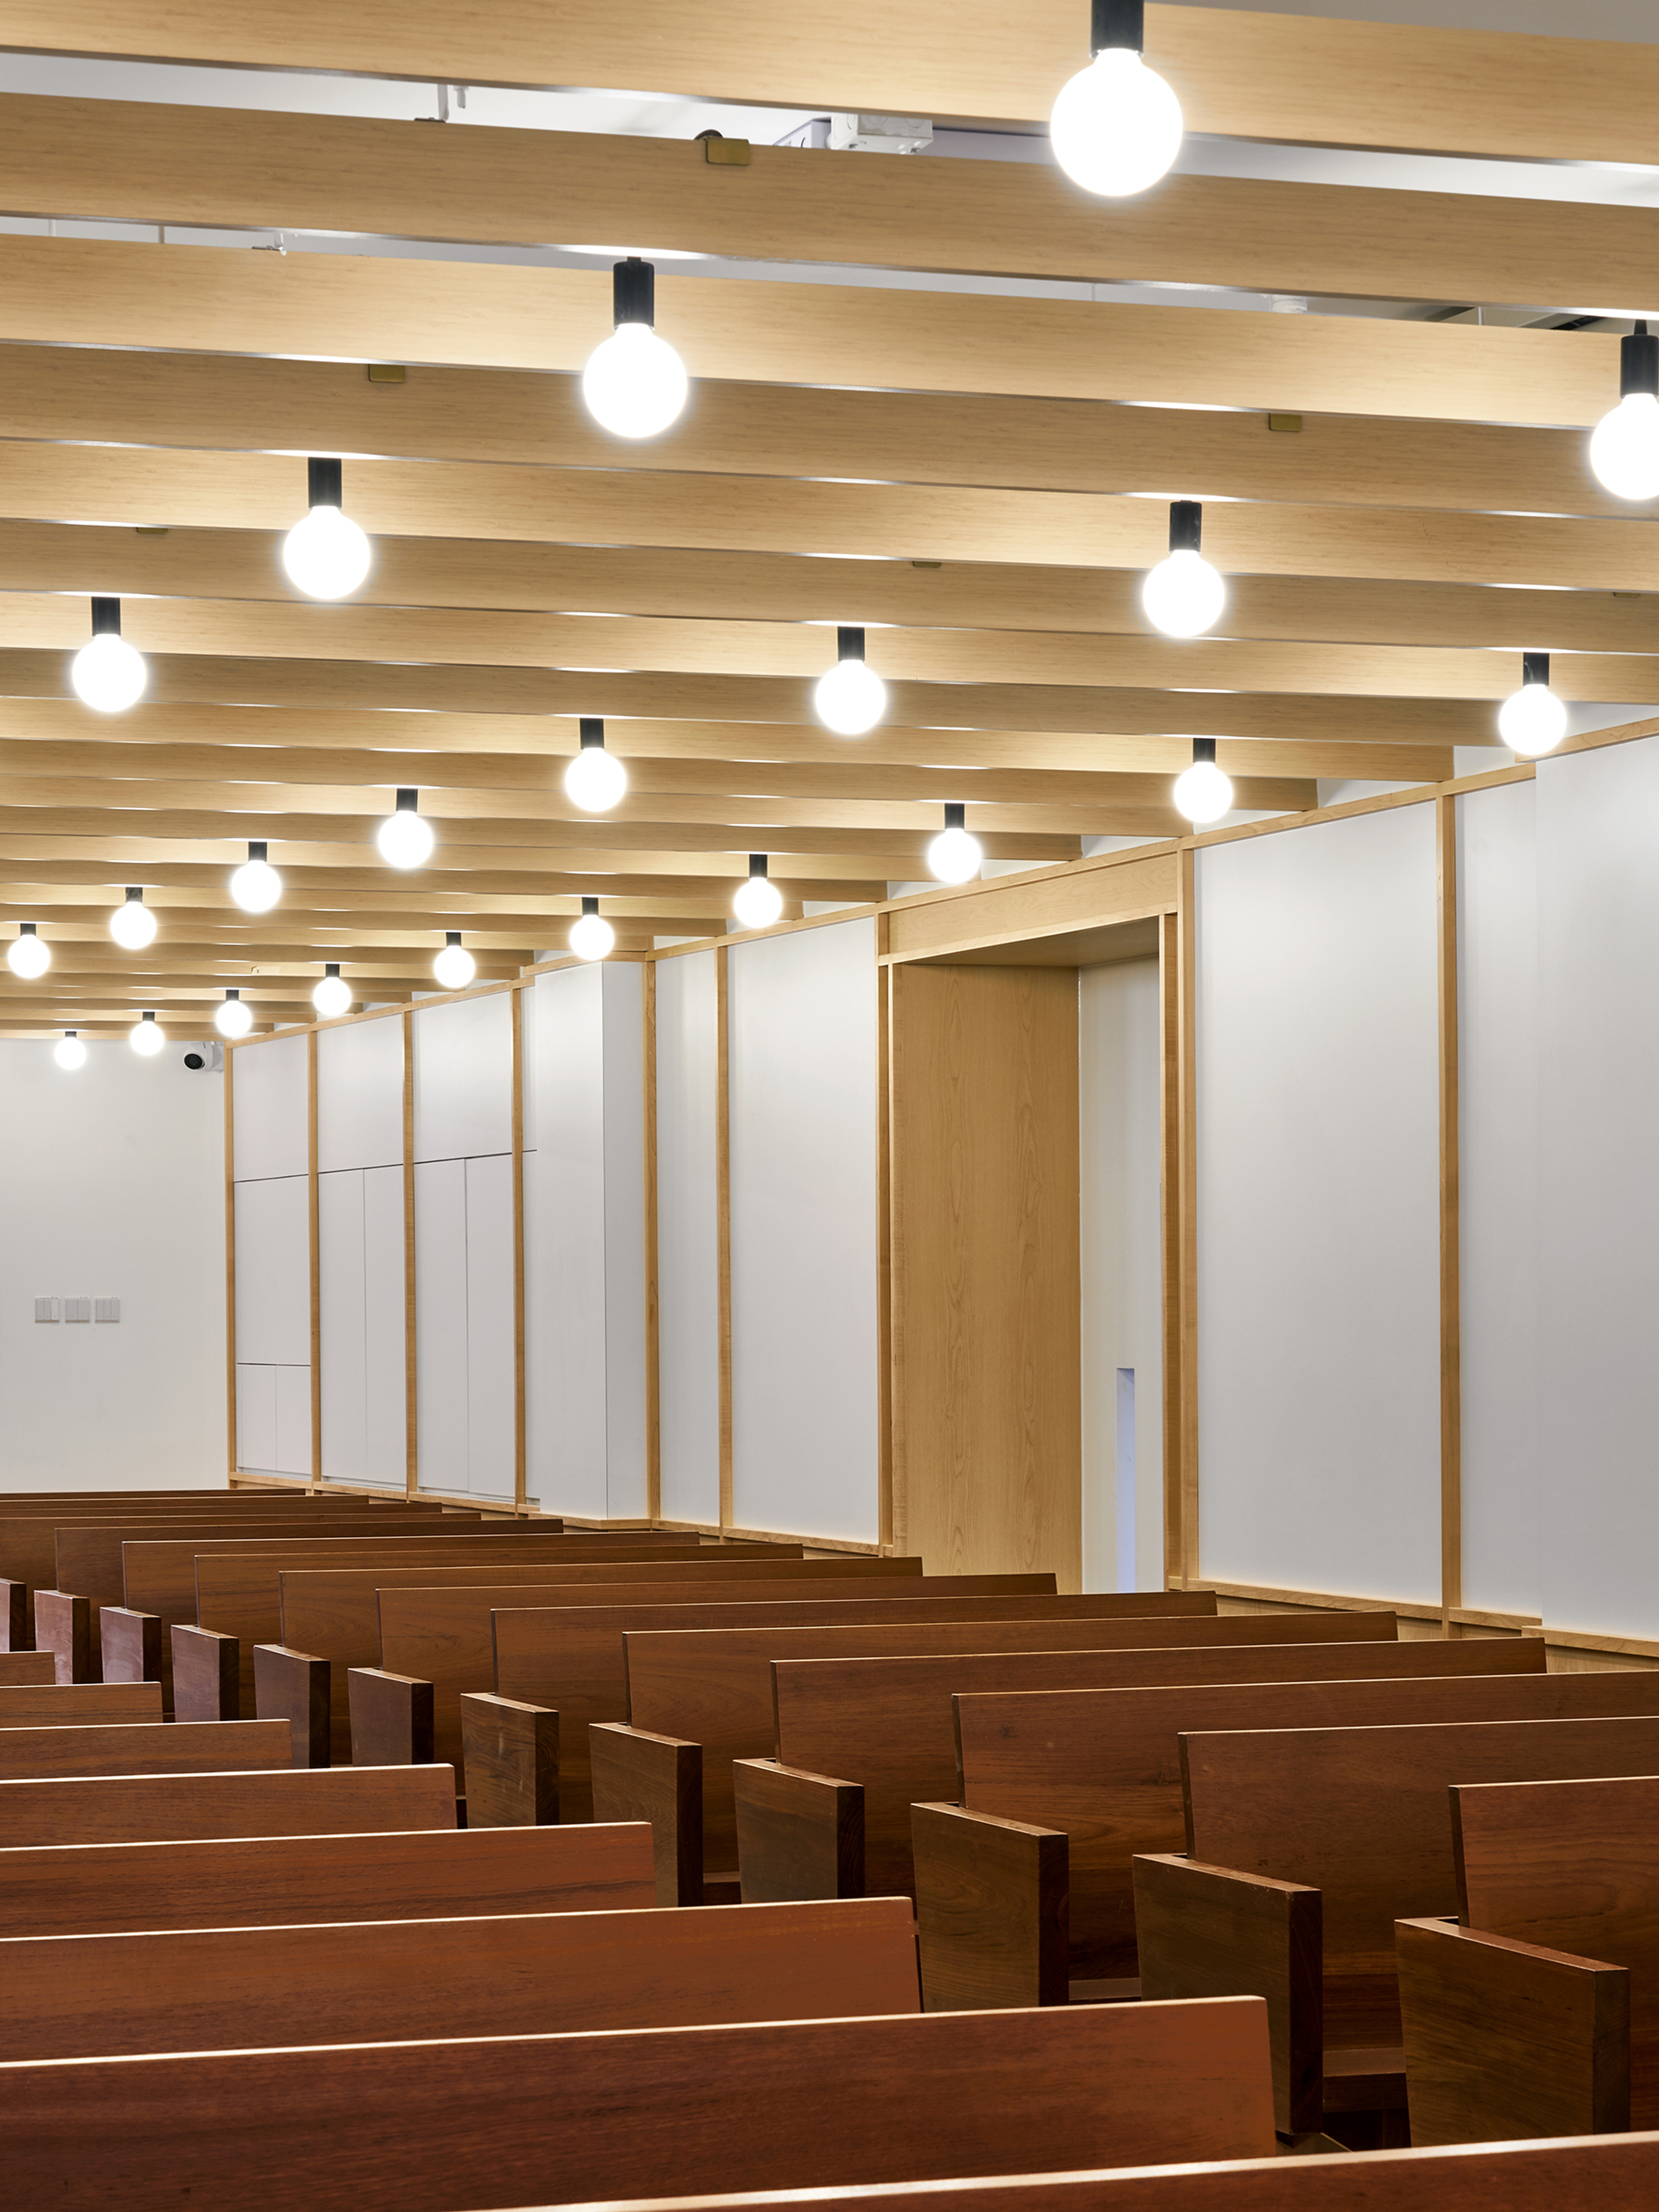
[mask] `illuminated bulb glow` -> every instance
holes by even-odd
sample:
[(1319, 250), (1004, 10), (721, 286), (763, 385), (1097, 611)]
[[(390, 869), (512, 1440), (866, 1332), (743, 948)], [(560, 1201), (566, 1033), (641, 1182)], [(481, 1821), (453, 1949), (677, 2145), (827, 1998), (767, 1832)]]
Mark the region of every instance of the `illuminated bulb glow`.
[(398, 791), (397, 810), (383, 819), (376, 834), (376, 844), (382, 858), (388, 865), (404, 872), (422, 866), (431, 855), (436, 842), (431, 828), (416, 810), (416, 793)]
[(1181, 105), (1166, 80), (1146, 65), (1139, 52), (1118, 45), (1097, 52), (1090, 64), (1073, 76), (1058, 94), (1051, 115), (1050, 134), (1054, 156), (1067, 176), (1086, 191), (1101, 197), (1123, 198), (1144, 191), (1168, 173), (1181, 149), (1184, 128)]
[(312, 994), (313, 1004), (319, 1018), (325, 1019), (336, 1018), (349, 1012), (353, 1003), (351, 987), (337, 973), (325, 975), (316, 985)]
[(1504, 743), (1522, 757), (1537, 757), (1553, 750), (1568, 732), (1567, 707), (1549, 687), (1547, 654), (1523, 655), (1525, 675), (1522, 686), (1503, 702), (1498, 713), (1498, 732)]
[(145, 1012), (130, 1032), (130, 1042), (135, 1052), (144, 1057), (155, 1056), (162, 1050), (167, 1041), (165, 1032), (156, 1021), (153, 1013)]
[(936, 880), (951, 884), (959, 884), (978, 877), (983, 857), (981, 843), (964, 829), (965, 810), (961, 803), (947, 803), (945, 807), (946, 826), (927, 848), (927, 864)]
[(358, 589), (368, 574), (373, 560), (372, 544), (363, 530), (336, 505), (317, 505), (289, 531), (283, 543), (282, 556), (284, 568), (296, 589), (319, 601), (337, 601)]
[(857, 627), (838, 630), (838, 661), (819, 678), (813, 693), (815, 712), (826, 726), (837, 734), (851, 737), (864, 735), (883, 720), (888, 704), (887, 689), (882, 679), (864, 660), (864, 631)]
[(436, 980), (443, 988), (453, 990), (464, 988), (472, 981), (476, 975), (476, 963), (473, 955), (457, 941), (447, 943), (434, 960), (434, 973)]
[(75, 1032), (67, 1032), (53, 1048), (53, 1059), (60, 1068), (72, 1072), (84, 1066), (87, 1057), (87, 1048)]
[(1633, 334), (1620, 340), (1620, 402), (1599, 422), (1589, 444), (1589, 460), (1595, 477), (1613, 495), (1629, 501), (1650, 501), (1659, 496), (1659, 337), (1650, 333), (1645, 321), (1638, 320)]
[(1197, 827), (1217, 822), (1232, 809), (1234, 793), (1231, 781), (1211, 758), (1198, 758), (1176, 781), (1171, 794), (1176, 809)]
[(573, 952), (584, 960), (595, 961), (605, 958), (615, 945), (615, 933), (611, 924), (598, 914), (598, 897), (583, 897), (583, 912), (570, 931), (568, 941)]
[(283, 887), (281, 875), (269, 864), (264, 842), (250, 842), (248, 860), (234, 872), (228, 886), (234, 902), (243, 910), (258, 915), (270, 911), (282, 897)]
[(750, 855), (750, 875), (740, 886), (733, 899), (734, 915), (746, 927), (757, 929), (770, 927), (781, 916), (782, 896), (768, 878), (766, 859), (762, 855)]
[(30, 929), (19, 935), (7, 948), (7, 962), (13, 973), (24, 981), (36, 980), (48, 969), (52, 963), (51, 947)]
[(1225, 585), (1218, 572), (1195, 550), (1187, 550), (1172, 552), (1147, 574), (1143, 587), (1143, 603), (1147, 617), (1162, 634), (1176, 638), (1190, 638), (1208, 631), (1219, 617), (1225, 603)]
[(581, 748), (568, 765), (564, 778), (564, 789), (572, 804), (589, 813), (603, 813), (615, 807), (624, 796), (629, 784), (624, 765), (605, 749), (603, 720), (596, 718), (581, 718)]
[(583, 400), (599, 425), (617, 437), (641, 441), (660, 434), (680, 416), (689, 392), (689, 379), (676, 349), (645, 324), (624, 323), (597, 347), (585, 367), (582, 381)]
[(71, 661), (70, 678), (73, 689), (84, 704), (100, 713), (115, 713), (127, 710), (143, 696), (148, 683), (148, 667), (142, 655), (120, 635), (120, 602), (118, 599), (94, 598), (92, 603), (94, 635)]
[(247, 1035), (252, 1024), (252, 1011), (234, 994), (229, 994), (215, 1012), (215, 1024), (221, 1035), (234, 1040)]
[(134, 951), (143, 950), (152, 943), (157, 933), (157, 923), (155, 916), (143, 902), (142, 895), (130, 890), (125, 902), (113, 911), (109, 922), (110, 933), (116, 942), (125, 949)]

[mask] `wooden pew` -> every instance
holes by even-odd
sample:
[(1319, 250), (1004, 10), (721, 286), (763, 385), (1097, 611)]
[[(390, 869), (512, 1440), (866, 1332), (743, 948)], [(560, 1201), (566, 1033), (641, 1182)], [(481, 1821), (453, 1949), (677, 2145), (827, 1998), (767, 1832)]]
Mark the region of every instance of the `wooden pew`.
[(379, 1917), (413, 1921), (482, 1915), (645, 1910), (655, 1905), (650, 1831), (638, 1823), (477, 1831), (435, 1828), (403, 1832), (254, 1837), (210, 1840), (76, 1844), (0, 1850), (0, 1939), (349, 1922)]
[(1182, 1735), (1188, 1856), (1150, 1856), (1135, 1860), (1136, 1916), (1143, 1993), (1151, 1998), (1249, 1991), (1267, 1995), (1273, 2028), (1276, 2103), (1293, 2130), (1314, 2124), (1358, 2136), (1403, 2124), (1406, 2094), (1395, 1929), (1396, 1919), (1455, 1913), (1457, 1903), (1449, 1786), (1465, 1782), (1580, 1778), (1659, 1768), (1659, 1718), (1646, 1717)]
[(920, 2004), (911, 1914), (902, 1899), (676, 1913), (647, 1910), (486, 1916), (18, 1939), (0, 1942), (0, 2061), (380, 2042), (394, 2023), (400, 2039), (522, 2036), (919, 2013)]
[(53, 1684), (57, 1679), (53, 1653), (20, 1649), (16, 1650), (0, 1650), (0, 1686), (40, 1686)]
[[(1659, 1671), (1547, 1674), (1541, 1638), (1413, 1642), (1395, 1647), (1389, 1679), (1192, 1684), (1040, 1695), (972, 1694), (956, 1699), (960, 1804), (912, 1807), (924, 1992), (929, 2005), (959, 2007), (1066, 2001), (1069, 1981), (1087, 1984), (1137, 1975), (1132, 1862), (1137, 1855), (1182, 1850), (1186, 1831), (1178, 1742), (1182, 1731), (1401, 1725), (1452, 1721), (1591, 1717), (1659, 1711)], [(1505, 1668), (1527, 1660), (1534, 1672), (1475, 1673), (1483, 1663)], [(1448, 1672), (1423, 1680), (1435, 1662), (1438, 1654)]]
[(134, 2058), (7, 2063), (0, 2071), (0, 2155), (16, 2202), (67, 2212), (106, 2212), (114, 2186), (124, 2212), (177, 2212), (178, 2205), (258, 2205), (261, 2212), (360, 2212), (366, 2203), (409, 2212), (459, 2212), (683, 2192), (811, 2187), (1006, 2172), (1269, 2154), (1273, 2147), (1263, 2006), (1248, 2002), (875, 2018)]
[(268, 1771), (0, 1780), (0, 1850), (59, 1844), (71, 1836), (78, 1844), (250, 1837), (326, 1835), (386, 1830), (455, 1829), (456, 1807), (453, 1772), (442, 1767), (307, 1771), (285, 1766)]
[[(255, 1711), (252, 1652), (259, 1644), (278, 1645), (335, 1660), (332, 1632), (343, 1625), (352, 1656), (336, 1659), (337, 1665), (379, 1663), (379, 1622), (374, 1592), (382, 1585), (536, 1582), (544, 1547), (476, 1550), (469, 1540), (447, 1549), (422, 1546), (421, 1568), (404, 1567), (394, 1547), (384, 1570), (374, 1565), (385, 1547), (377, 1545), (356, 1554), (315, 1555), (304, 1548), (281, 1558), (269, 1545), (197, 1551), (195, 1626), (174, 1624), (170, 1640), (179, 1684), (178, 1716), (192, 1718), (252, 1717)], [(355, 1577), (337, 1586), (357, 1597), (343, 1624), (326, 1615), (327, 1627), (312, 1642), (313, 1623), (306, 1619), (292, 1635), (283, 1628), (283, 1579), (307, 1571)], [(662, 1564), (756, 1564), (754, 1549), (702, 1546), (678, 1556), (653, 1552), (649, 1561), (653, 1572)], [(349, 1756), (343, 1680), (337, 1694), (337, 1757)], [(204, 1701), (219, 1694), (228, 1702), (234, 1660), (238, 1710), (206, 1710)], [(599, 1564), (590, 1555), (555, 1553), (552, 1565)], [(772, 1555), (791, 1564), (800, 1557), (800, 1545), (780, 1545)], [(618, 1556), (618, 1565), (638, 1558), (631, 1550)]]
[[(1022, 1601), (1018, 1618), (986, 1620), (966, 1602), (953, 1603), (948, 1618), (896, 1619), (884, 1613), (864, 1623), (844, 1624), (834, 1613), (800, 1624), (629, 1630), (623, 1635), (628, 1723), (607, 1726), (592, 1744), (595, 1818), (651, 1817), (657, 1836), (663, 1903), (736, 1901), (738, 1868), (732, 1769), (738, 1759), (771, 1758), (775, 1741), (772, 1661), (1085, 1650), (1189, 1641), (1194, 1620), (1200, 1637), (1218, 1632), (1215, 1617), (1186, 1607), (1187, 1592), (1127, 1594)], [(690, 1773), (688, 1794), (669, 1789), (669, 1776), (684, 1767)], [(684, 1794), (693, 1832), (683, 1833), (678, 1806)], [(832, 1885), (821, 1894), (848, 1893)]]
[(1413, 2140), (1440, 2144), (1558, 2133), (1554, 2115), (1581, 2134), (1654, 2126), (1659, 2100), (1659, 1778), (1637, 1778), (1459, 1786), (1450, 1790), (1462, 1927), (1429, 1920), (1401, 1921), (1395, 1930)]
[[(1314, 2155), (1143, 2168), (814, 2190), (811, 2212), (1443, 2212), (1452, 2204), (1467, 2212), (1646, 2212), (1659, 2197), (1659, 2133), (1545, 2142), (1508, 2142), (1473, 2151), (1404, 2150), (1377, 2152), (1364, 2157)], [(735, 2196), (639, 2198), (611, 2203), (606, 2212), (801, 2212), (801, 2199), (793, 2192), (769, 2190)]]
[(734, 1763), (733, 1784), (742, 1896), (746, 1902), (778, 1901), (802, 1894), (823, 1894), (826, 1878), (842, 1887), (827, 1893), (914, 1893), (910, 1806), (953, 1796), (957, 1779), (952, 1694), (975, 1689), (1083, 1689), (1120, 1683), (1119, 1651), (1268, 1650), (1271, 1636), (1310, 1653), (1351, 1644), (1379, 1650), (1395, 1645), (1397, 1625), (1392, 1612), (1146, 1623), (1144, 1638), (1128, 1622), (1091, 1651), (773, 1662), (776, 1756)]
[(35, 1725), (0, 1729), (0, 1780), (86, 1776), (161, 1776), (236, 1771), (264, 1771), (288, 1763), (291, 1757), (287, 1722), (276, 1720), (250, 1723)]
[(161, 1723), (163, 1717), (158, 1684), (112, 1685), (89, 1684), (58, 1686), (50, 1684), (0, 1687), (0, 1729)]

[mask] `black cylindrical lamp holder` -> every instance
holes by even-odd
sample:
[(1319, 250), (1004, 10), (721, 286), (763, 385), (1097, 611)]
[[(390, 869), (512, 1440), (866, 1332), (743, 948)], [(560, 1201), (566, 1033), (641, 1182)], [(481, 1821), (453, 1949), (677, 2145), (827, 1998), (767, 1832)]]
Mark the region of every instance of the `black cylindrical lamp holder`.
[(599, 900), (597, 895), (582, 895), (580, 902), (583, 916), (598, 915), (599, 908)]
[(861, 663), (866, 659), (866, 631), (861, 626), (837, 626), (837, 661), (856, 661)]
[(340, 963), (325, 963), (325, 977), (338, 977), (340, 973)]
[(616, 325), (629, 323), (654, 326), (654, 270), (653, 264), (632, 255), (613, 265), (613, 316)]
[(769, 872), (767, 854), (751, 853), (749, 857), (749, 875), (751, 879), (767, 879)]
[(1182, 500), (1171, 502), (1170, 512), (1169, 550), (1172, 553), (1182, 550), (1200, 551), (1201, 541), (1202, 507), (1200, 502)]
[(1139, 53), (1145, 51), (1145, 0), (1091, 0), (1091, 52), (1095, 55), (1109, 49), (1127, 49)]
[(1197, 765), (1201, 763), (1214, 764), (1216, 761), (1217, 739), (1212, 737), (1194, 737), (1193, 740), (1193, 764)]
[(91, 602), (91, 629), (93, 636), (106, 635), (119, 636), (121, 633), (121, 603), (118, 597), (93, 596)]
[(343, 464), (341, 459), (312, 457), (307, 461), (308, 502), (309, 507), (343, 507)]
[(268, 861), (267, 842), (264, 841), (250, 841), (247, 848), (247, 855), (249, 861)]
[(1522, 655), (1522, 686), (1535, 684), (1548, 686), (1550, 680), (1550, 654), (1547, 652), (1525, 651)]
[(605, 725), (602, 718), (580, 717), (579, 720), (580, 745), (582, 749), (602, 748), (605, 743)]
[(418, 790), (415, 788), (398, 787), (396, 792), (396, 811), (416, 812), (418, 809)]
[(462, 933), (459, 931), (447, 931), (446, 934), (446, 946), (460, 946), (462, 940)]
[(946, 830), (965, 830), (965, 802), (945, 802), (945, 826)]
[(1659, 337), (1650, 333), (1646, 320), (1637, 320), (1634, 333), (1623, 338), (1620, 344), (1620, 398), (1635, 394), (1659, 395)]

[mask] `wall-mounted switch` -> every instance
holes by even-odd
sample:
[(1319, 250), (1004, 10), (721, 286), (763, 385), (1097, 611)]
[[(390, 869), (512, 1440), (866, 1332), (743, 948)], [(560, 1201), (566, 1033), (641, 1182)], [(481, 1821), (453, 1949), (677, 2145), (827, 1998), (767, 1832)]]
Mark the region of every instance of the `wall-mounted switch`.
[(115, 1297), (99, 1297), (94, 1299), (94, 1322), (100, 1323), (113, 1323), (121, 1321), (120, 1299)]
[(34, 1319), (37, 1323), (43, 1322), (57, 1323), (60, 1317), (60, 1300), (56, 1297), (36, 1297), (34, 1300)]
[(92, 1299), (88, 1297), (65, 1297), (63, 1302), (64, 1322), (70, 1323), (82, 1322), (90, 1323), (92, 1317)]

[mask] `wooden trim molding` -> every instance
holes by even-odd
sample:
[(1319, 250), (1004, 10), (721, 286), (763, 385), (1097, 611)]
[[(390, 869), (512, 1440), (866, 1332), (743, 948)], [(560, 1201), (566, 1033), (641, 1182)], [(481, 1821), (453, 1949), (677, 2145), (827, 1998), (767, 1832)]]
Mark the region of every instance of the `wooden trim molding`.
[(1182, 1529), (1183, 1292), (1182, 1228), (1182, 1137), (1183, 1123), (1180, 1108), (1181, 935), (1177, 915), (1165, 915), (1159, 919), (1160, 1118), (1160, 1218), (1164, 1525), (1164, 1572), (1166, 1582), (1176, 1584), (1183, 1571), (1180, 1540)]
[(414, 1497), (419, 1487), (417, 1345), (416, 1341), (415, 1130), (415, 1046), (412, 1009), (405, 1009), (401, 1018), (403, 1054), (403, 1091), (402, 1094), (404, 1301), (405, 1493)]
[(317, 1035), (314, 1028), (308, 1033), (307, 1046), (307, 1179), (309, 1283), (310, 1420), (310, 1481), (314, 1487), (323, 1477), (321, 1421), (322, 1411), (319, 1131), (319, 1073)]
[(1198, 1344), (1196, 1018), (1196, 902), (1195, 855), (1190, 848), (1182, 853), (1176, 923), (1178, 967), (1176, 1021), (1176, 1135), (1179, 1161), (1180, 1477), (1174, 1540), (1183, 1577), (1197, 1576), (1200, 1566), (1200, 1466)]
[(647, 1514), (653, 1520), (661, 1512), (661, 1467), (658, 1211), (656, 965), (648, 962), (643, 965), (641, 1000), (642, 1014), (644, 1238), (646, 1441)]
[(514, 1393), (514, 1509), (522, 1512), (527, 1501), (527, 1445), (526, 1364), (526, 1266), (523, 1095), (524, 1091), (523, 1009), (521, 991), (516, 987), (509, 994), (510, 1018), (511, 1163), (513, 1206)]
[(728, 958), (726, 946), (716, 946), (716, 1166), (720, 1522), (721, 1531), (730, 1531), (732, 1517), (732, 1350), (731, 1270)]
[(1440, 1489), (1443, 1630), (1449, 1635), (1454, 1614), (1462, 1605), (1460, 1170), (1458, 944), (1456, 799), (1442, 794), (1436, 801), (1439, 1130)]
[(226, 1269), (227, 1474), (234, 1478), (240, 1466), (237, 1376), (236, 1251), (234, 1174), (234, 1045), (226, 1046), (223, 1069), (223, 1163), (225, 1210)]
[(875, 915), (878, 963), (875, 977), (877, 1035), (877, 1194), (878, 1215), (877, 1336), (878, 1538), (883, 1553), (891, 1553), (894, 1544), (894, 1421), (895, 1390), (892, 1286), (893, 1207), (891, 1131), (893, 1116), (891, 1040), (893, 972), (880, 958), (888, 951), (889, 916), (885, 913)]

